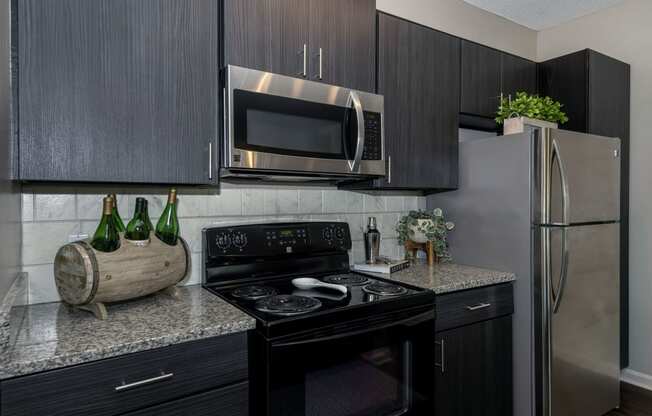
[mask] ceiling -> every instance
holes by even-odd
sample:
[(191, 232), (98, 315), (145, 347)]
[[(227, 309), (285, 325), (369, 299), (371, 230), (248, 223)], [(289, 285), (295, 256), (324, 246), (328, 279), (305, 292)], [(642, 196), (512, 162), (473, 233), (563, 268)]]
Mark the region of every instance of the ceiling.
[(588, 14), (622, 3), (625, 0), (464, 0), (465, 2), (535, 30), (546, 29)]

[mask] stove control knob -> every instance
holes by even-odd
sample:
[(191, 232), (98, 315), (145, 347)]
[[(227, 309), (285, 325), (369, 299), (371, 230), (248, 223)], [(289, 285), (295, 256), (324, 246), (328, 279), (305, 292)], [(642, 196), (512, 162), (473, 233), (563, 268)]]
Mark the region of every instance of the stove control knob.
[(330, 228), (325, 228), (323, 232), (323, 236), (325, 240), (329, 241), (333, 239), (333, 230)]
[(342, 228), (337, 228), (336, 231), (336, 235), (337, 239), (341, 240), (344, 239), (345, 235), (344, 229)]
[(217, 235), (216, 239), (216, 243), (217, 247), (223, 250), (224, 250), (228, 249), (231, 245), (231, 238), (225, 233), (221, 233)]
[(232, 241), (233, 239), (233, 245), (238, 248), (242, 249), (243, 248), (247, 245), (248, 240), (246, 234), (242, 232), (238, 232), (233, 235)]

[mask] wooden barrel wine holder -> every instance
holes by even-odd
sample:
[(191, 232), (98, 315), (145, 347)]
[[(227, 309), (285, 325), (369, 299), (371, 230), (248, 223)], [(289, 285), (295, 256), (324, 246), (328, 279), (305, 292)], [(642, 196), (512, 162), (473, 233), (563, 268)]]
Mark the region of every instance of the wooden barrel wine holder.
[(100, 252), (92, 248), (89, 241), (81, 241), (65, 245), (60, 248), (55, 258), (54, 268), (55, 280), (58, 292), (63, 301), (77, 308), (93, 312), (98, 319), (108, 318), (106, 303), (119, 302), (141, 297), (160, 291), (164, 291), (176, 297), (176, 285), (188, 275), (191, 268), (189, 247), (181, 237), (175, 246), (166, 245), (152, 233), (149, 244), (141, 246), (132, 243), (120, 235), (121, 244), (119, 249), (113, 252)]

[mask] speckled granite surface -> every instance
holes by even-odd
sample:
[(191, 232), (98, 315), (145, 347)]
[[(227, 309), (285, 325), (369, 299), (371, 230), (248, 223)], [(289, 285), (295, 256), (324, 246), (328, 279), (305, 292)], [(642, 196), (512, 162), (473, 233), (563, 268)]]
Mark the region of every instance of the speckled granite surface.
[(26, 276), (21, 273), (20, 272), (5, 295), (0, 301), (0, 353), (8, 349), (11, 343), (11, 334), (12, 330), (10, 313), (12, 308), (16, 302), (21, 293), (26, 293), (25, 284), (26, 286)]
[(462, 290), (485, 286), (513, 281), (517, 278), (513, 273), (496, 271), (469, 266), (447, 263), (437, 264), (431, 267), (424, 262), (420, 262), (412, 263), (409, 268), (396, 272), (390, 275), (386, 274), (366, 273), (366, 274), (383, 278), (387, 278), (420, 287), (433, 290), (436, 294), (442, 294)]
[(12, 333), (9, 349), (0, 355), (0, 379), (8, 378), (165, 346), (194, 340), (244, 331), (255, 327), (255, 319), (197, 285), (180, 288), (180, 299), (174, 299), (162, 293), (139, 300), (108, 306), (109, 318), (105, 321), (98, 320), (90, 313), (73, 309), (63, 303), (54, 303), (14, 307), (10, 314)]

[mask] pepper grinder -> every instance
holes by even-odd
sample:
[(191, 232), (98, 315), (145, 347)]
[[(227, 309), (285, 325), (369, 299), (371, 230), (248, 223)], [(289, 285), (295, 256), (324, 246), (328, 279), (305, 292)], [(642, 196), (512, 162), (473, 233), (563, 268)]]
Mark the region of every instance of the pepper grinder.
[(364, 234), (365, 250), (365, 259), (367, 264), (374, 264), (378, 261), (379, 253), (381, 234), (377, 229), (376, 217), (369, 217), (368, 222), (367, 230)]

